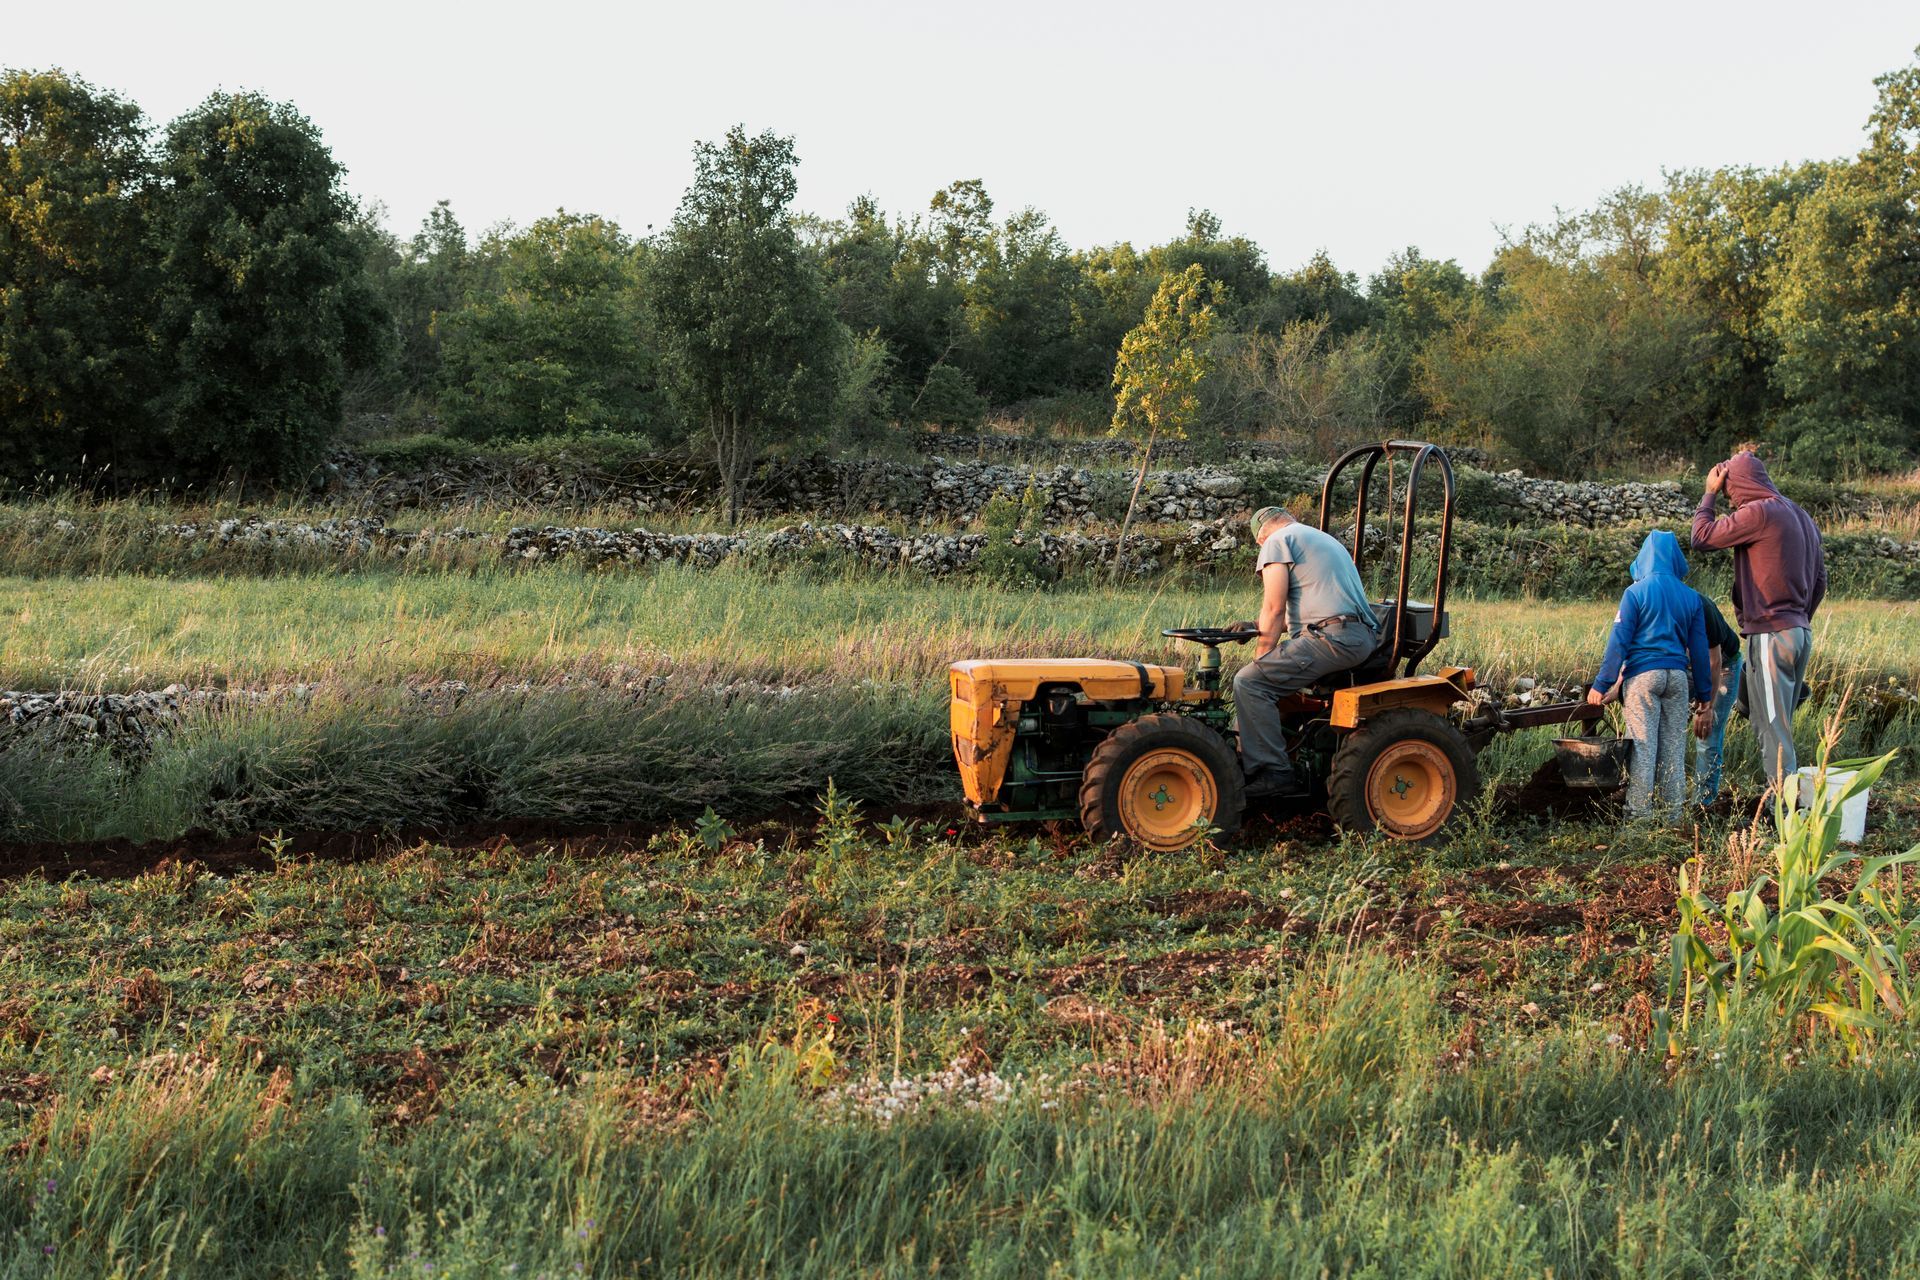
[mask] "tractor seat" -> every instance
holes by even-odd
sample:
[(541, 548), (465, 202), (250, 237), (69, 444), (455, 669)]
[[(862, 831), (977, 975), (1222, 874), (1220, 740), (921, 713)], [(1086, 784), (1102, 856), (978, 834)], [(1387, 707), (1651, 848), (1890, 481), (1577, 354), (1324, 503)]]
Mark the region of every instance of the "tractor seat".
[[(1349, 670), (1324, 677), (1314, 687), (1331, 691), (1390, 679), (1401, 650), (1393, 633), (1395, 601), (1372, 601), (1375, 617), (1381, 622), (1382, 632), (1380, 642), (1366, 659)], [(1424, 644), (1436, 625), (1432, 605), (1409, 600), (1406, 607), (1408, 639), (1414, 647)], [(1443, 638), (1447, 633), (1446, 615), (1440, 614), (1438, 622), (1439, 633)]]

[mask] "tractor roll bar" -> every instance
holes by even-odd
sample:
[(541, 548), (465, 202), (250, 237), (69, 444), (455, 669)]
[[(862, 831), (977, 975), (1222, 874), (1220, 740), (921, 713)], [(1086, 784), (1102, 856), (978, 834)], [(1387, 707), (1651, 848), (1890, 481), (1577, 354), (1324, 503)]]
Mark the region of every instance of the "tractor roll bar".
[[(1390, 440), (1356, 447), (1340, 457), (1327, 472), (1322, 489), (1318, 527), (1331, 533), (1331, 504), (1336, 482), (1351, 464), (1360, 461), (1351, 549), (1356, 566), (1364, 568), (1364, 544), (1370, 484), (1380, 460), (1396, 454), (1411, 454), (1403, 516), (1397, 594), (1394, 604), (1393, 633), (1395, 640), (1394, 664), (1406, 659), (1405, 675), (1412, 676), (1420, 663), (1438, 643), (1445, 608), (1456, 483), (1446, 452), (1431, 443), (1407, 440)], [(1410, 646), (1404, 638), (1412, 559), (1414, 523), (1422, 474), (1430, 457), (1438, 462), (1443, 488), (1442, 513), (1433, 601), (1433, 624), (1426, 639)]]

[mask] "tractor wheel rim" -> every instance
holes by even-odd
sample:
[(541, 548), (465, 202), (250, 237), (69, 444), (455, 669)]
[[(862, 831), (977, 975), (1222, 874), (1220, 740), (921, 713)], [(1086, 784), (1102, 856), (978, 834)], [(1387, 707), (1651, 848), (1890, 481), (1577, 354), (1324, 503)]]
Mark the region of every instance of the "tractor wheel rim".
[(1377, 828), (1400, 839), (1422, 839), (1438, 831), (1452, 811), (1458, 789), (1453, 765), (1441, 749), (1422, 740), (1406, 740), (1389, 745), (1374, 762), (1367, 777), (1366, 796), (1369, 812)]
[(1159, 850), (1174, 850), (1192, 843), (1200, 834), (1198, 823), (1211, 820), (1217, 810), (1218, 792), (1212, 773), (1196, 754), (1180, 748), (1162, 748), (1145, 754), (1128, 767), (1121, 780), (1119, 791), (1122, 827), (1143, 846)]

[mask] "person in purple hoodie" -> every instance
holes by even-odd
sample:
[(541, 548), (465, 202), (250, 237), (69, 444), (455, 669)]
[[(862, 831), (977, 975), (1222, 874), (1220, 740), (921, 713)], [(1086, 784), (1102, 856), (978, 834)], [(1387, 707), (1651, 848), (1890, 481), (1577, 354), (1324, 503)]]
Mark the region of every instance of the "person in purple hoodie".
[[(1741, 700), (1754, 727), (1768, 778), (1775, 787), (1798, 768), (1792, 721), (1803, 686), (1811, 645), (1811, 619), (1826, 594), (1827, 578), (1820, 535), (1808, 513), (1778, 492), (1757, 455), (1744, 451), (1711, 469), (1691, 527), (1691, 547), (1696, 550), (1732, 549), (1734, 564), (1732, 598), (1739, 628), (1745, 639), (1745, 674)], [(1723, 490), (1733, 510), (1717, 517), (1718, 500)]]

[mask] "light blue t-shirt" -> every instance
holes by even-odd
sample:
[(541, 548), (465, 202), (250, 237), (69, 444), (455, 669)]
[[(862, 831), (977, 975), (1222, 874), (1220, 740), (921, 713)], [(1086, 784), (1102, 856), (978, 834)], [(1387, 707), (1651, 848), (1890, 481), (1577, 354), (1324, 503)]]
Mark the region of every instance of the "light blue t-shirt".
[(1296, 521), (1284, 525), (1267, 537), (1261, 546), (1255, 572), (1277, 563), (1289, 566), (1287, 608), (1289, 634), (1297, 637), (1310, 624), (1349, 614), (1377, 628), (1362, 579), (1347, 549), (1336, 538), (1316, 528)]

